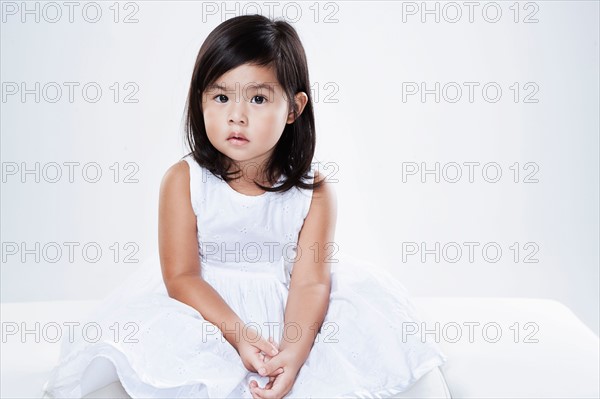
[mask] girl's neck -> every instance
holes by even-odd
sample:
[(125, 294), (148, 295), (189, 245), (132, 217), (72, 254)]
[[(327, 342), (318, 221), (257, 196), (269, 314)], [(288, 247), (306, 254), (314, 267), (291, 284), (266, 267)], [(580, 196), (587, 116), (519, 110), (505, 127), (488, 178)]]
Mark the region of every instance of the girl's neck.
[(253, 162), (248, 163), (244, 163), (236, 162), (229, 167), (229, 172), (234, 171), (241, 171), (241, 173), (238, 172), (238, 177), (232, 181), (238, 184), (243, 185), (247, 184), (249, 186), (255, 187), (254, 181), (264, 186), (272, 186), (274, 182), (269, 181), (266, 167), (266, 163), (259, 166)]

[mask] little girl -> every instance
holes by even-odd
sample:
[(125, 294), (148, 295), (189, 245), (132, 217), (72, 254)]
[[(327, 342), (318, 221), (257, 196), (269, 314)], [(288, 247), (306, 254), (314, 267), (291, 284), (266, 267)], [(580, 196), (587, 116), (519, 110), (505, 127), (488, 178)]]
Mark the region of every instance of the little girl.
[(159, 223), (160, 270), (156, 262), (140, 268), (119, 290), (113, 292), (88, 319), (101, 329), (102, 337), (63, 343), (60, 361), (44, 388), (47, 397), (80, 397), (118, 380), (129, 396), (143, 398), (179, 398), (386, 397), (405, 391), (421, 377), (447, 360), (436, 344), (421, 339), (420, 323), (406, 288), (383, 269), (344, 255), (335, 244), (336, 202), (333, 188), (312, 162), (315, 149), (315, 126), (306, 55), (295, 29), (284, 21), (274, 21), (259, 15), (234, 17), (218, 25), (203, 43), (195, 63), (189, 92), (186, 129), (190, 152), (166, 172), (160, 188)]

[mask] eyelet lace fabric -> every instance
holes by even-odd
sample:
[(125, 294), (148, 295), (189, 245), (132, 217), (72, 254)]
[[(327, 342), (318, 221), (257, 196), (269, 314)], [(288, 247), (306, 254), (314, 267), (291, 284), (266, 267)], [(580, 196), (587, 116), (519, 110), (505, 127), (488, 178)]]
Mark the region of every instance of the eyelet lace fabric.
[[(162, 279), (158, 253), (154, 253), (123, 284), (104, 299), (81, 323), (94, 322), (103, 334), (95, 343), (76, 336), (73, 342), (63, 339), (60, 359), (43, 388), (48, 397), (77, 398), (82, 396), (82, 376), (89, 364), (97, 357), (107, 358), (114, 364), (121, 383), (131, 398), (251, 398), (248, 383), (254, 379), (263, 387), (268, 379), (245, 369), (236, 351), (217, 328), (193, 308), (168, 296)], [(288, 398), (352, 397), (365, 398), (391, 397), (410, 388), (421, 377), (448, 360), (435, 341), (423, 340), (420, 334), (403, 335), (403, 323), (421, 324), (407, 289), (384, 269), (339, 251), (331, 265), (331, 291), (327, 314), (308, 358), (299, 373)], [(298, 237), (310, 206), (312, 191), (294, 188), (285, 193), (268, 193), (258, 196), (248, 196), (237, 192), (187, 156), (185, 160), (190, 168), (190, 198), (197, 221), (201, 275), (213, 287), (244, 322), (258, 330), (265, 339), (271, 337), (278, 343), (282, 339), (284, 315), (296, 253)], [(115, 326), (119, 326), (119, 337), (115, 339)]]

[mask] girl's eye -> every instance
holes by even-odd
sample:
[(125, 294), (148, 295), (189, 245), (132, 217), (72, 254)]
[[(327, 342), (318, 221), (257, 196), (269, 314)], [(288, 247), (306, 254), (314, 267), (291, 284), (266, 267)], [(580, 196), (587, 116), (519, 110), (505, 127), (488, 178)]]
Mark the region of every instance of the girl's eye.
[[(223, 102), (225, 102), (227, 100), (227, 96), (222, 94), (220, 94), (218, 95), (213, 98), (218, 99), (219, 99), (223, 97), (225, 97), (226, 100), (224, 101)], [(222, 102), (222, 101), (216, 101), (218, 102)]]
[[(228, 98), (226, 95), (220, 94), (214, 97), (214, 99), (218, 101), (216, 102), (223, 103), (227, 102)], [(257, 96), (253, 96), (252, 99), (258, 99), (258, 100), (257, 104), (261, 105), (266, 102), (268, 102), (268, 101), (264, 96), (256, 95)]]
[(262, 103), (267, 102), (267, 99), (265, 97), (258, 95), (257, 95), (252, 98), (255, 99), (255, 98), (262, 99), (257, 103), (260, 104), (264, 104)]

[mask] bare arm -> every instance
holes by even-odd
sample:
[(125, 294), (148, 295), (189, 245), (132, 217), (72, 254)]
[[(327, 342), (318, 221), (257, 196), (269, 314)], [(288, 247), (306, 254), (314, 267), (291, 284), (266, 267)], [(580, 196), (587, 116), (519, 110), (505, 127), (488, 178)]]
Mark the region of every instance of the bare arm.
[(162, 274), (169, 296), (194, 308), (201, 314), (203, 318), (221, 329), (226, 340), (237, 350), (240, 335), (235, 332), (240, 330), (244, 326), (244, 322), (235, 313), (212, 286), (202, 279), (200, 272), (199, 246), (197, 238), (196, 217), (191, 205), (190, 194), (190, 175), (189, 166), (186, 161), (182, 160), (168, 169), (161, 183), (159, 199), (159, 249)]
[[(335, 247), (334, 243), (335, 227), (337, 215), (337, 202), (333, 188), (330, 183), (324, 182), (321, 188), (313, 190), (313, 196), (310, 208), (299, 236), (298, 245), (298, 251), (300, 255), (294, 264), (284, 319), (286, 325), (291, 324), (288, 328), (284, 329), (284, 334), (280, 348), (293, 351), (298, 363), (296, 367), (300, 368), (307, 358), (313, 345), (316, 335), (322, 324), (328, 309), (331, 285), (330, 264)], [(296, 334), (298, 328), (300, 335), (299, 340)], [(316, 174), (315, 179), (321, 178)]]

